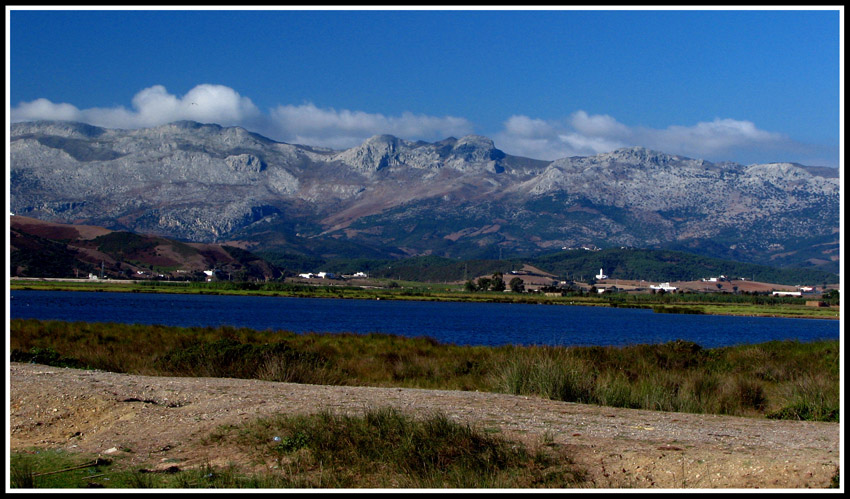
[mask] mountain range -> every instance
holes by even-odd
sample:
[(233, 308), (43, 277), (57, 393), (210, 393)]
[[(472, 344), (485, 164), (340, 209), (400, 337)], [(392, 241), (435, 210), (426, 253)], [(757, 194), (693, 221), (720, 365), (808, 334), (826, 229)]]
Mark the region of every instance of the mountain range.
[(108, 129), (75, 122), (41, 121), (12, 124), (10, 132), (10, 207), (15, 214), (56, 222), (93, 225), (202, 243), (224, 243), (263, 255), (295, 254), (328, 257), (396, 258), (417, 255), (436, 255), (453, 258), (489, 258), (539, 254), (572, 247), (632, 247), (680, 250), (720, 258), (777, 266), (808, 267), (839, 272), (840, 182), (837, 169), (781, 163), (743, 165), (732, 162), (715, 163), (634, 147), (592, 156), (545, 161), (509, 155), (496, 148), (489, 138), (473, 135), (430, 143), (380, 134), (351, 149), (339, 150), (278, 142), (240, 128), (184, 121), (136, 130)]

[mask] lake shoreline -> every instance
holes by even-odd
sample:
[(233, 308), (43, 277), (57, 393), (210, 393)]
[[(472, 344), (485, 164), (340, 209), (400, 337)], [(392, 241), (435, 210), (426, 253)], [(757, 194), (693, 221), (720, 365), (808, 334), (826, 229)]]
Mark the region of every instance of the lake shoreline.
[(647, 300), (643, 302), (625, 303), (614, 302), (603, 297), (583, 296), (558, 296), (522, 294), (471, 293), (459, 291), (429, 291), (377, 288), (356, 288), (340, 286), (301, 286), (291, 290), (279, 290), (225, 289), (189, 287), (189, 283), (177, 282), (161, 282), (151, 283), (142, 281), (122, 280), (95, 281), (78, 279), (61, 279), (13, 278), (10, 282), (10, 292), (17, 290), (72, 291), (179, 294), (287, 297), (442, 302), (477, 303), (513, 303), (650, 309), (657, 313), (676, 313), (752, 317), (765, 317), (840, 320), (839, 307), (815, 307), (792, 305), (775, 305), (771, 306), (739, 303), (733, 305), (717, 302), (695, 303), (691, 302), (663, 303)]

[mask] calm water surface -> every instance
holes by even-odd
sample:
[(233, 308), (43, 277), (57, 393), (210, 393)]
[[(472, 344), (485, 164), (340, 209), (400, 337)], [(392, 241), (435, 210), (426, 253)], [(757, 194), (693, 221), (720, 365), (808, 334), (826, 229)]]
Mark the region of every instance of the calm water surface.
[(659, 314), (646, 310), (553, 305), (398, 301), (240, 296), (150, 294), (144, 293), (27, 291), (12, 291), (10, 303), (11, 318), (30, 318), (72, 321), (138, 323), (188, 327), (227, 325), (262, 330), (284, 330), (296, 332), (379, 332), (410, 336), (429, 336), (441, 342), (463, 345), (624, 345), (642, 343), (659, 343), (680, 339), (693, 341), (707, 348), (737, 344), (789, 339), (803, 341), (839, 338), (840, 321), (826, 320)]

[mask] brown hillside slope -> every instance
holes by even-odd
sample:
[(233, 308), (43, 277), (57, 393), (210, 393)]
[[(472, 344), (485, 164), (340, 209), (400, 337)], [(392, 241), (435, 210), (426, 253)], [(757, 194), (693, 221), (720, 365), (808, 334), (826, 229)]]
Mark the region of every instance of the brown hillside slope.
[[(11, 246), (13, 265), (16, 260), (15, 252), (24, 252), (29, 265), (17, 265), (12, 275), (23, 277), (76, 277), (80, 269), (103, 268), (107, 277), (118, 278), (135, 278), (159, 276), (184, 279), (195, 274), (193, 278), (203, 278), (202, 271), (215, 268), (241, 278), (256, 279), (279, 277), (279, 271), (258, 257), (245, 253), (241, 259), (231, 254), (221, 244), (197, 243), (186, 243), (158, 236), (110, 230), (102, 227), (54, 223), (15, 215), (10, 217), (10, 228), (13, 236)], [(36, 264), (47, 255), (61, 256), (67, 263), (63, 268), (49, 270), (53, 274), (59, 273), (63, 275), (41, 275), (45, 268)]]

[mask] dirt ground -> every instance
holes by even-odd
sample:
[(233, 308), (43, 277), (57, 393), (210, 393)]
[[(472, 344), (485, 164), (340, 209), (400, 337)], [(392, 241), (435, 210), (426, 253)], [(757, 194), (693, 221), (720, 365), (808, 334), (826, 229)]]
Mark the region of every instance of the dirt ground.
[(562, 446), (589, 475), (587, 487), (600, 488), (798, 489), (803, 488), (827, 488), (839, 469), (840, 423), (788, 421), (623, 409), (553, 401), (540, 398), (476, 392), (386, 388), (326, 386), (217, 378), (152, 377), (11, 363), (8, 426), (11, 449), (56, 448), (109, 455), (118, 453), (133, 467), (152, 469), (176, 466), (187, 469), (209, 463), (214, 465), (241, 464), (250, 461), (236, 449), (202, 443), (216, 427), (276, 413), (307, 413), (326, 409), (351, 414), (389, 405), (415, 416), (439, 411), (456, 420), (534, 445), (553, 440), (555, 445)]

